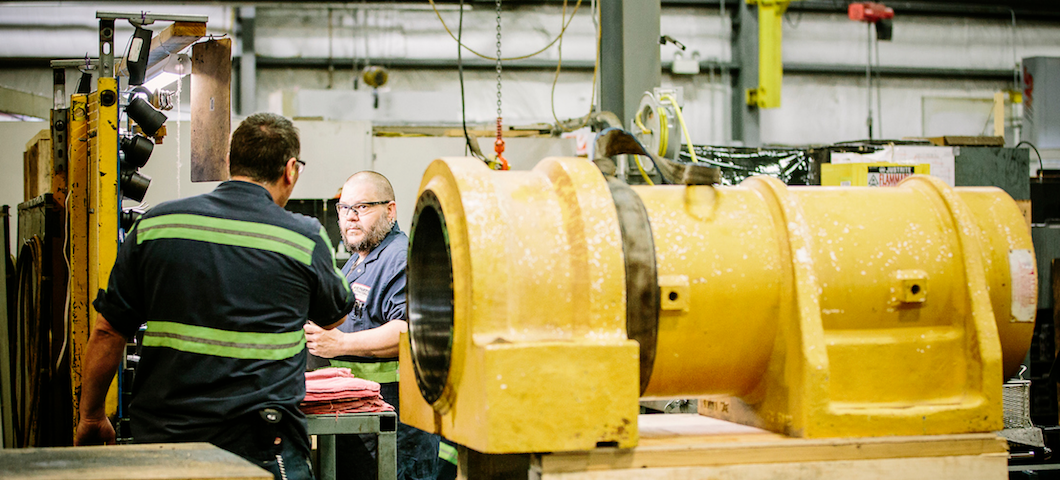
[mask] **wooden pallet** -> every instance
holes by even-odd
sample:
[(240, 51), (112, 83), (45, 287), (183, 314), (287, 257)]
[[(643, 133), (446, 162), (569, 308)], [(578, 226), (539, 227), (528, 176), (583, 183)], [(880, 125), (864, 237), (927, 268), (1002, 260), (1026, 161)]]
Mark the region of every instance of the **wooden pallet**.
[[(948, 478), (1001, 480), (1007, 478), (1007, 441), (993, 433), (949, 435), (831, 439), (799, 439), (694, 414), (661, 414), (639, 416), (640, 444), (634, 449), (600, 448), (591, 451), (536, 454), (526, 456), (489, 456), (461, 451), (461, 478), (484, 478), (482, 472), (493, 478), (538, 478), (544, 480), (664, 479), (761, 480), (780, 478), (802, 480), (838, 479), (931, 479)], [(498, 461), (484, 457), (498, 457)]]

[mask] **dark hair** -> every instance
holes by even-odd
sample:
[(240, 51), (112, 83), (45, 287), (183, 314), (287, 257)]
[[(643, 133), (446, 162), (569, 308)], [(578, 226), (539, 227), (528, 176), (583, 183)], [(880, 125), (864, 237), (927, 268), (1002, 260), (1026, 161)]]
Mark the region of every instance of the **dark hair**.
[(256, 113), (243, 120), (232, 135), (229, 156), (229, 171), (232, 176), (245, 176), (262, 183), (273, 183), (281, 178), (286, 164), (291, 157), (299, 158), (300, 144), (298, 132), (291, 121), (283, 116), (271, 113)]

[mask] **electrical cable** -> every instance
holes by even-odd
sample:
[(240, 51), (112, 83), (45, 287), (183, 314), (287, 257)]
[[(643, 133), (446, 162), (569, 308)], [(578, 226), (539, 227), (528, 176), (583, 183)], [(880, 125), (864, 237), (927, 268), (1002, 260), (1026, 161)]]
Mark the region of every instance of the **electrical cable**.
[[(550, 99), (552, 115), (558, 126), (562, 125), (555, 111), (555, 91), (562, 64), (562, 37), (562, 33), (559, 37), (559, 41), (557, 47), (558, 56), (556, 69), (551, 89)], [(567, 0), (563, 0), (563, 5), (561, 15), (561, 25), (564, 25), (566, 18), (567, 4)]]
[(50, 369), (50, 364), (41, 365), (42, 348), (40, 327), (42, 323), (40, 316), (41, 286), (43, 279), (43, 267), (42, 263), (43, 243), (39, 236), (33, 235), (23, 246), (16, 262), (16, 274), (18, 285), (17, 312), (14, 318), (9, 319), (9, 331), (12, 335), (12, 359), (14, 381), (13, 390), (14, 430), (17, 447), (26, 447), (36, 445), (40, 431), (38, 420), (41, 405), (40, 398), (44, 382), (41, 375)]
[(651, 130), (647, 128), (643, 125), (642, 116), (643, 110), (639, 110), (634, 117), (634, 123), (639, 129), (641, 134), (647, 135), (651, 133)]
[(680, 108), (676, 99), (671, 95), (667, 94), (661, 96), (660, 101), (664, 101), (666, 100), (670, 101), (673, 106), (686, 143), (688, 146), (691, 156), (691, 158), (694, 163), (698, 163), (699, 161), (694, 149), (689, 133)]
[(64, 329), (61, 347), (55, 361), (55, 368), (57, 372), (60, 367), (68, 345), (70, 325), (70, 309), (72, 274), (68, 250), (69, 246), (69, 198), (64, 200), (64, 217), (65, 221), (63, 224), (63, 257), (67, 272), (65, 288), (65, 299), (63, 317), (63, 325)]
[[(600, 49), (601, 33), (598, 20), (599, 10), (599, 6), (596, 0), (591, 0), (591, 13), (593, 21), (595, 36), (595, 45), (594, 66), (589, 111), (585, 116), (581, 117), (579, 123), (572, 125), (565, 125), (557, 119), (557, 128), (561, 131), (573, 131), (584, 127), (588, 124), (594, 113), (598, 111), (598, 104), (596, 100), (597, 94), (597, 82), (600, 60)], [(557, 77), (558, 79), (559, 64), (557, 67)], [(572, 12), (571, 21), (575, 13)], [(555, 81), (554, 79), (553, 89), (554, 91)], [(560, 60), (562, 56), (560, 50)], [(553, 111), (554, 119), (555, 115)]]
[(1042, 158), (1038, 150), (1034, 144), (1025, 140), (1021, 141), (1014, 146), (1015, 149), (1024, 144), (1029, 146), (1033, 149), (1037, 156), (1039, 161), (1039, 169), (1037, 177), (1040, 183), (1041, 182), (1044, 169)]
[(644, 170), (640, 160), (639, 155), (634, 155), (635, 163), (638, 169), (640, 174), (648, 185), (654, 185), (654, 183)]
[(476, 150), (472, 145), (470, 137), (468, 133), (466, 119), (466, 112), (465, 89), (462, 61), (462, 50), (459, 46), (460, 40), (462, 36), (462, 30), (463, 10), (464, 0), (460, 0), (460, 11), (458, 29), (458, 68), (460, 83), (462, 124), (464, 136), (466, 141), (465, 148), (465, 156), (470, 153), (480, 160), (486, 161), (477, 155)]
[[(498, 60), (498, 57), (491, 57), (480, 53), (463, 44), (453, 34), (444, 21), (433, 0), (428, 0), (447, 33), (457, 42), (459, 46), (465, 48), (470, 52), (481, 58), (492, 61)], [(562, 37), (570, 23), (569, 20), (559, 34), (543, 48), (533, 53), (516, 57), (504, 58), (500, 58), (501, 61), (508, 61), (526, 59), (537, 55), (547, 50)], [(580, 6), (582, 0), (578, 0), (575, 6), (572, 14), (570, 20), (574, 20), (573, 19)]]

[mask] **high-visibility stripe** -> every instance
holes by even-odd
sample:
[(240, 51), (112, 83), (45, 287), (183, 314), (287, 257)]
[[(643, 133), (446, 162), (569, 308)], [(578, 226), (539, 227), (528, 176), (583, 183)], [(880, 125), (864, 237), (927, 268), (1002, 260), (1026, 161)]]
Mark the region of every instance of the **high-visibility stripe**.
[(142, 344), (146, 347), (166, 347), (185, 352), (233, 358), (265, 360), (280, 360), (292, 357), (303, 350), (306, 342), (303, 330), (279, 333), (238, 332), (170, 322), (148, 321)]
[(398, 366), (398, 362), (394, 361), (374, 363), (365, 363), (336, 360), (330, 360), (329, 362), (332, 367), (348, 368), (354, 376), (379, 383), (390, 383), (399, 381)]
[(141, 220), (137, 228), (137, 244), (152, 240), (168, 238), (185, 239), (271, 251), (283, 254), (307, 265), (311, 264), (313, 251), (315, 244), (313, 240), (295, 232), (281, 227), (259, 223), (188, 214), (168, 214)]
[(451, 463), (454, 465), (458, 465), (458, 453), (456, 448), (443, 442), (439, 442), (439, 458)]
[(320, 228), (319, 234), (327, 246), (330, 253), (331, 265), (334, 272), (339, 279), (344, 288), (347, 293), (347, 298), (349, 298), (350, 288), (348, 282), (345, 277), (338, 268), (334, 266), (335, 264), (334, 251), (327, 233), (323, 226)]

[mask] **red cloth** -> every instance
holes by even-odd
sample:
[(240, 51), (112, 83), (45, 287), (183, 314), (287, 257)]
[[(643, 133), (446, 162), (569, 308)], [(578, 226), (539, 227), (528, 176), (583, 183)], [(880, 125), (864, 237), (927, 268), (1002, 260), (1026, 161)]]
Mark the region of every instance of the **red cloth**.
[(307, 414), (394, 411), (393, 407), (381, 399), (379, 383), (363, 379), (357, 378), (347, 368), (334, 368), (321, 369), (306, 373), (306, 397), (300, 405), (300, 409)]
[(394, 408), (378, 397), (373, 398), (312, 402), (305, 402), (300, 405), (301, 410), (307, 414), (351, 413), (368, 412), (394, 411)]

